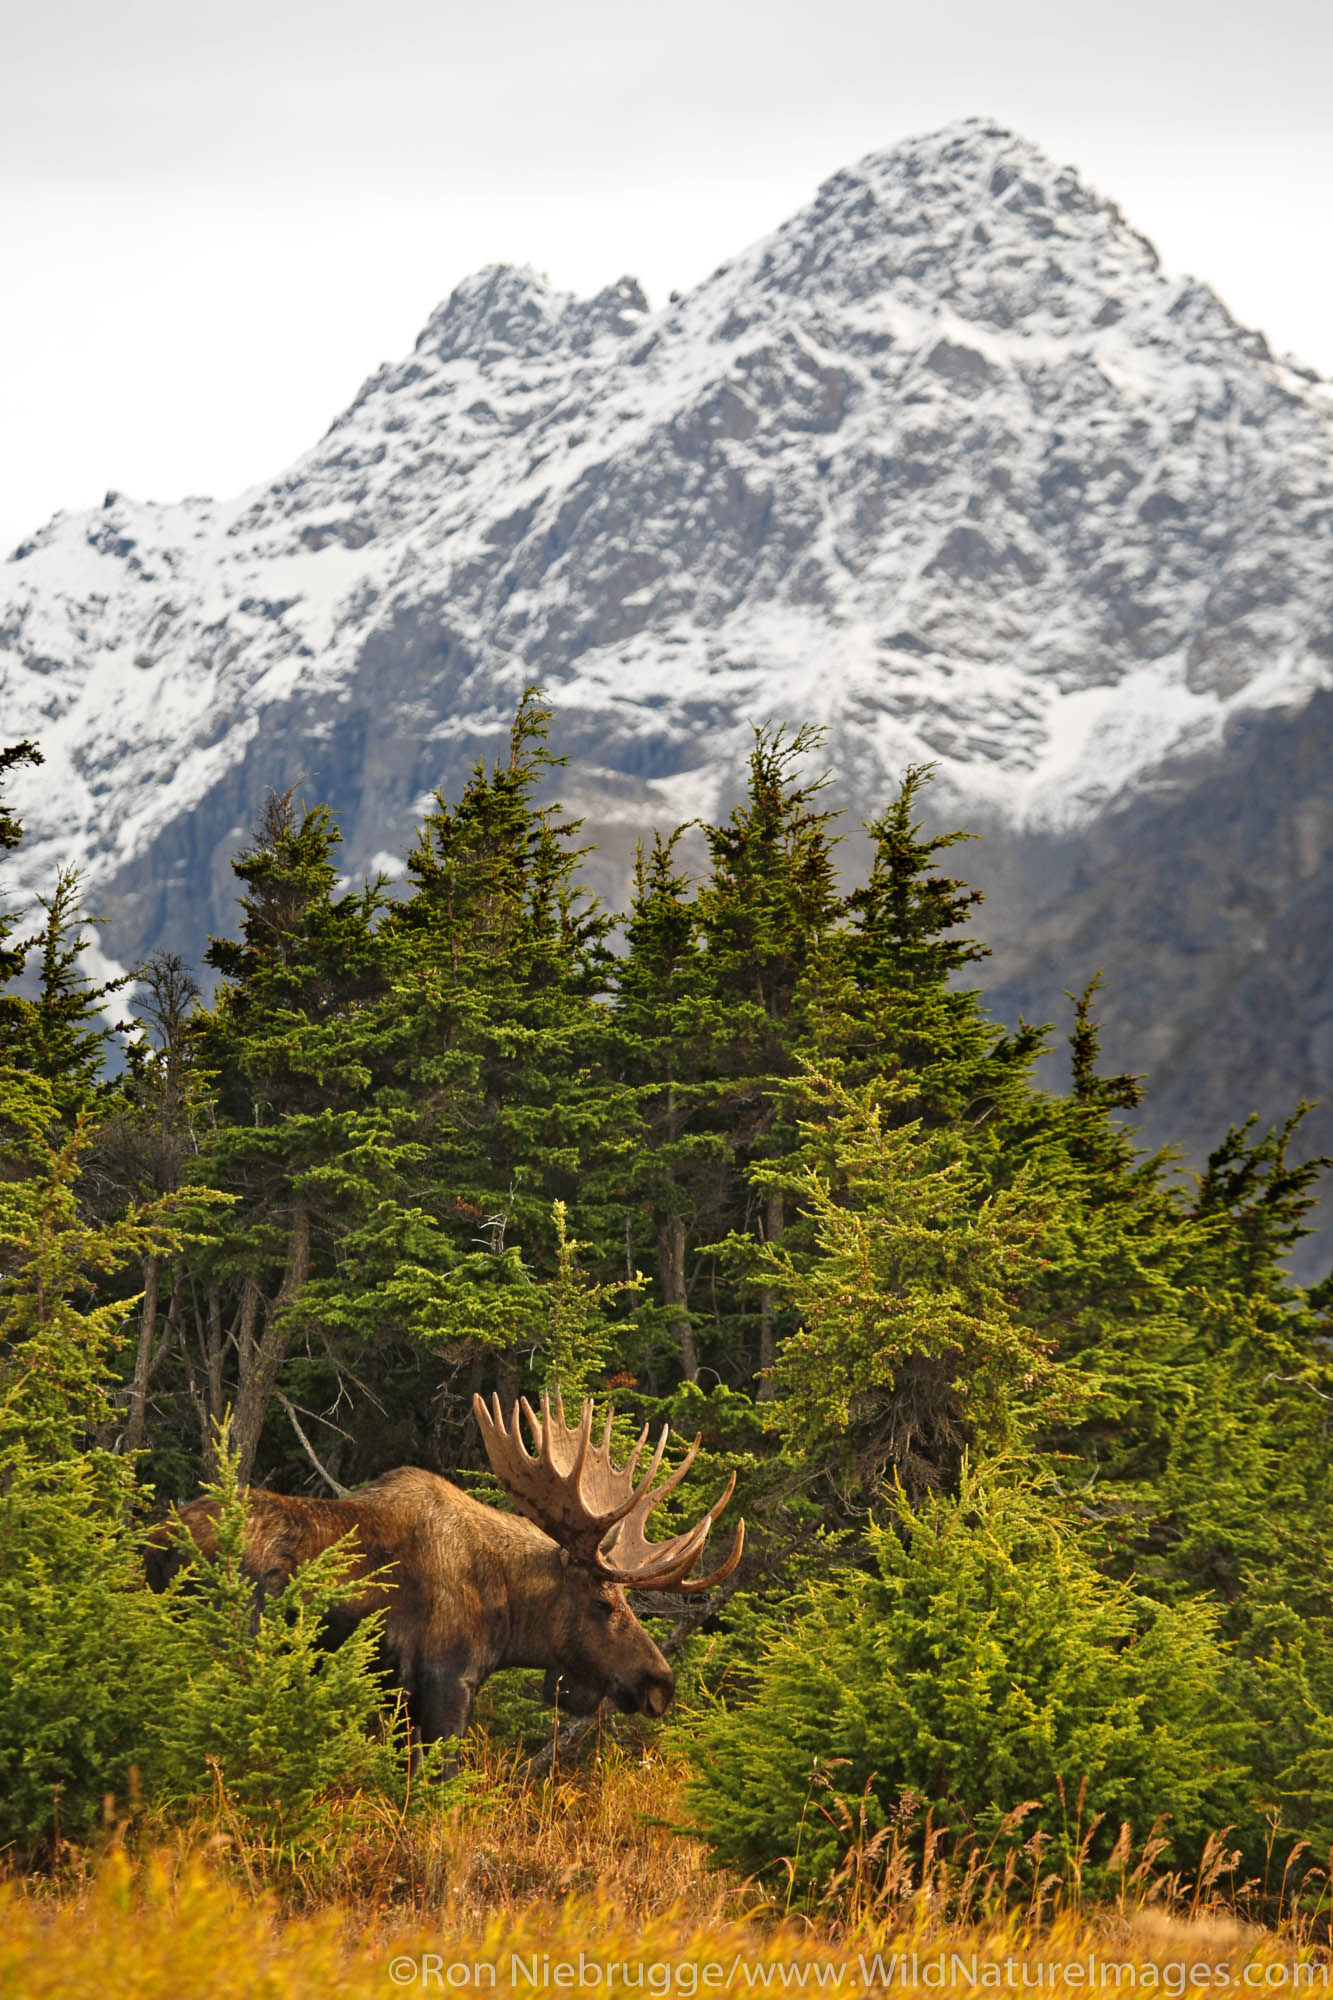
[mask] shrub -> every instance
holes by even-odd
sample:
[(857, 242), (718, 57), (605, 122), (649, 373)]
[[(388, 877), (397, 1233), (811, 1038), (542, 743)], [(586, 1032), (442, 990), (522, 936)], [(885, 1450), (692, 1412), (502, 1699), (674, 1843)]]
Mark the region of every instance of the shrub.
[(1023, 1830), (1048, 1835), (1052, 1863), (1073, 1858), (1092, 1816), (1104, 1816), (1092, 1849), (1105, 1855), (1125, 1821), (1139, 1838), (1165, 1813), (1176, 1859), (1188, 1859), (1210, 1831), (1234, 1816), (1238, 1775), (1226, 1751), (1225, 1654), (1214, 1636), (1215, 1613), (1201, 1601), (1165, 1608), (1100, 1575), (1080, 1535), (1064, 1524), (1035, 1483), (969, 1469), (958, 1499), (930, 1498), (913, 1510), (899, 1494), (896, 1520), (869, 1530), (874, 1567), (815, 1584), (769, 1632), (748, 1699), (707, 1713), (695, 1722), (693, 1805), (698, 1826), (721, 1858), (762, 1873), (788, 1859), (803, 1890), (826, 1889), (847, 1845), (843, 1828), (864, 1813), (868, 1835), (889, 1824), (909, 1793), (931, 1807), (935, 1825), (988, 1841), (1013, 1808), (1035, 1801)]
[(0, 1393), (0, 1843), (32, 1853), (58, 1833), (77, 1837), (95, 1825), (107, 1794), (124, 1801), (135, 1770), (146, 1802), (191, 1814), (221, 1786), (231, 1815), (263, 1837), (310, 1842), (334, 1824), (327, 1811), (334, 1794), (399, 1786), (402, 1740), (375, 1741), (370, 1731), (383, 1695), (374, 1667), (377, 1630), (367, 1621), (334, 1653), (320, 1645), (320, 1620), (343, 1589), (338, 1552), (331, 1551), (255, 1621), (253, 1587), (241, 1573), (245, 1505), (223, 1440), (219, 1556), (214, 1564), (195, 1563), (166, 1596), (153, 1596), (144, 1581), (133, 1466), (93, 1442), (107, 1418), (108, 1356), (127, 1305), (86, 1305), (91, 1273), (112, 1275), (142, 1251), (171, 1246), (172, 1210), (165, 1202), (103, 1227), (83, 1221), (74, 1190), (88, 1135), (82, 1126), (56, 1148), (46, 1141), (49, 1107), (40, 1090), (0, 1074), (0, 1125), (19, 1126), (26, 1176), (0, 1187)]
[(81, 1833), (98, 1817), (105, 1792), (121, 1793), (171, 1684), (172, 1652), (167, 1622), (145, 1588), (129, 1518), (135, 1491), (132, 1465), (90, 1442), (110, 1414), (106, 1396), (108, 1358), (127, 1308), (122, 1303), (91, 1304), (97, 1281), (172, 1241), (171, 1218), (164, 1204), (101, 1227), (85, 1222), (74, 1192), (90, 1136), (85, 1121), (54, 1146), (55, 1104), (46, 1083), (0, 1067), (0, 1132), (6, 1151), (6, 1175), (0, 1178), (0, 1542), (0, 1841), (32, 1845), (54, 1830)]
[(196, 1818), (201, 1802), (224, 1795), (231, 1818), (262, 1838), (306, 1845), (327, 1835), (331, 1800), (401, 1793), (405, 1778), (403, 1734), (375, 1731), (384, 1692), (376, 1671), (376, 1622), (365, 1620), (335, 1652), (321, 1645), (320, 1620), (344, 1590), (336, 1550), (317, 1560), (254, 1620), (254, 1587), (240, 1572), (245, 1510), (232, 1459), (224, 1453), (218, 1559), (191, 1564), (165, 1596), (153, 1596), (144, 1583), (139, 1535), (97, 1478), (95, 1457), (36, 1463), (11, 1445), (0, 1456), (0, 1840), (30, 1850), (55, 1831), (77, 1837), (97, 1823), (107, 1793), (122, 1803), (134, 1784), (148, 1804), (173, 1817)]
[(324, 1645), (320, 1622), (346, 1592), (347, 1558), (334, 1548), (317, 1558), (255, 1617), (255, 1586), (242, 1572), (246, 1504), (224, 1432), (219, 1450), (217, 1555), (212, 1561), (195, 1560), (180, 1574), (167, 1596), (175, 1677), (170, 1695), (144, 1741), (151, 1795), (167, 1807), (187, 1811), (216, 1783), (235, 1815), (265, 1838), (301, 1844), (320, 1837), (331, 1793), (393, 1793), (403, 1788), (405, 1731), (374, 1734), (384, 1695), (376, 1670), (379, 1620), (363, 1619), (334, 1651)]
[(95, 1461), (73, 1459), (42, 1465), (12, 1448), (0, 1453), (0, 1844), (30, 1845), (55, 1830), (77, 1836), (97, 1822), (106, 1792), (125, 1797), (131, 1764), (142, 1764), (158, 1718), (172, 1698), (176, 1648), (161, 1606), (145, 1589), (135, 1544), (98, 1481)]
[[(1333, 1653), (1330, 1648), (1330, 1622), (1326, 1617), (1303, 1624), (1284, 1606), (1267, 1618), (1259, 1655), (1244, 1662), (1238, 1693), (1243, 1705), (1249, 1758), (1272, 1821), (1279, 1850), (1292, 1838), (1301, 1840), (1315, 1856), (1328, 1856), (1333, 1849)], [(1247, 1864), (1258, 1869), (1262, 1843), (1255, 1839), (1246, 1854)]]

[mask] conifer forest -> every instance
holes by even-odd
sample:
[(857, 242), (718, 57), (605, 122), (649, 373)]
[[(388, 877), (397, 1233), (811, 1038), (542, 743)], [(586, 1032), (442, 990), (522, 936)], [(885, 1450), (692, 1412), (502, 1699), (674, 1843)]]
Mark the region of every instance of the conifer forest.
[[(628, 910), (604, 911), (582, 890), (579, 827), (563, 819), (541, 695), (528, 691), (504, 753), (426, 811), (400, 877), (348, 883), (331, 811), (296, 794), (269, 796), (235, 861), (235, 923), (198, 968), (160, 952), (117, 994), (88, 980), (79, 953), (97, 918), (71, 876), (51, 882), (36, 920), (0, 916), (0, 1848), (32, 1869), (136, 1816), (158, 1837), (215, 1819), (295, 1866), (381, 1813), (438, 1816), (551, 1760), (667, 1757), (681, 1776), (673, 1810), (713, 1866), (797, 1909), (824, 1906), (895, 1856), (988, 1853), (1009, 1882), (1122, 1880), (1130, 1852), (1194, 1880), (1225, 1841), (1238, 1880), (1275, 1883), (1333, 1847), (1333, 1606), (1330, 1596), (1333, 1281), (1303, 1289), (1286, 1268), (1329, 1163), (1302, 1150), (1300, 1105), (1269, 1131), (1240, 1102), (1200, 1175), (1135, 1143), (1134, 1111), (1153, 1078), (1107, 1073), (1093, 983), (1055, 1024), (1001, 1028), (986, 1010), (984, 916), (966, 882), (967, 832), (930, 833), (928, 768), (866, 807), (869, 865), (849, 882), (821, 785), (817, 731), (756, 731), (746, 795), (722, 824), (643, 832)], [(741, 1564), (710, 1592), (635, 1600), (677, 1680), (666, 1719), (553, 1716), (531, 1671), (488, 1681), (468, 1740), (414, 1769), (401, 1703), (379, 1669), (374, 1618), (326, 1644), (347, 1580), (334, 1550), (256, 1614), (241, 1559), (247, 1486), (322, 1499), (412, 1465), (504, 1506), (473, 1415), (473, 1396), (534, 1399), (559, 1384), (567, 1408), (614, 1405), (617, 1449), (669, 1423), (668, 1468), (697, 1431), (702, 1449), (653, 1527), (663, 1537), (699, 1519), (733, 1471), (747, 1533)], [(144, 1583), (145, 1545), (169, 1510), (206, 1490), (217, 1500), (218, 1545), (160, 1593)], [(1063, 1087), (1039, 1086), (1038, 1058), (1066, 1050)], [(23, 742), (3, 750), (4, 771), (42, 754)]]

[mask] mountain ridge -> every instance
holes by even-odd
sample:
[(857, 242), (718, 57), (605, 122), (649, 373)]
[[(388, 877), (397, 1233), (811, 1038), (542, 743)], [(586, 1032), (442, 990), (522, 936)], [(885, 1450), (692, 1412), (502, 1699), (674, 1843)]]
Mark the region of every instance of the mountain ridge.
[[(164, 941), (196, 958), (204, 930), (227, 927), (233, 853), (267, 785), (305, 784), (340, 811), (348, 871), (398, 864), (423, 796), (499, 746), (521, 687), (539, 681), (555, 707), (564, 799), (601, 849), (594, 886), (620, 903), (635, 832), (725, 808), (738, 787), (752, 722), (821, 723), (836, 803), (873, 814), (908, 763), (935, 763), (935, 813), (983, 830), (1005, 1006), (1045, 1015), (1060, 919), (1044, 903), (1075, 851), (1088, 871), (1157, 810), (1225, 785), (1248, 719), (1299, 717), (1333, 685), (1333, 390), (1234, 319), (1204, 283), (1165, 275), (1152, 245), (1073, 171), (984, 118), (873, 154), (829, 178), (800, 213), (655, 312), (630, 277), (580, 301), (527, 270), (493, 264), (465, 279), (430, 316), (410, 355), (379, 368), (294, 466), (231, 500), (106, 504), (47, 524), (0, 567), (0, 693), (8, 735), (38, 738), (48, 764), (15, 791), (32, 836), (19, 857), (29, 895), (64, 861), (81, 864), (124, 964)], [(1120, 955), (1156, 950), (1151, 931), (1098, 920), (1095, 881), (1078, 922), (1121, 938)], [(1232, 871), (1253, 868), (1238, 807)], [(1024, 926), (1046, 939), (1024, 974)]]

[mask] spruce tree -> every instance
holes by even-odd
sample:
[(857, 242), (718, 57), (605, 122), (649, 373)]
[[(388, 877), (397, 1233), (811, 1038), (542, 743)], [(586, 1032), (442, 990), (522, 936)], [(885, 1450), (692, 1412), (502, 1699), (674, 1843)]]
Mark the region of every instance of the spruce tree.
[(1041, 1410), (1064, 1405), (1072, 1386), (1019, 1311), (1025, 1281), (1038, 1258), (1050, 1210), (1035, 1176), (1020, 1175), (1012, 1188), (991, 1196), (967, 1164), (965, 1150), (950, 1136), (895, 1122), (894, 1085), (849, 1087), (812, 1071), (804, 1080), (800, 1162), (755, 1171), (761, 1186), (780, 1185), (807, 1222), (799, 1249), (766, 1243), (758, 1253), (758, 1270), (799, 1322), (777, 1359), (775, 1424), (799, 1460), (833, 1474), (850, 1499), (871, 1500), (885, 1483), (913, 1492), (953, 1486), (965, 1448), (1013, 1449), (1030, 1436)]
[[(608, 917), (578, 886), (577, 826), (540, 795), (559, 762), (547, 748), (549, 712), (530, 688), (519, 703), (504, 760), (476, 766), (456, 802), (437, 792), (407, 860), (406, 893), (394, 909), (389, 933), (399, 1034), (394, 1077), (420, 1108), (420, 1130), (434, 1214), (460, 1260), (436, 1345), (446, 1345), (466, 1377), (457, 1407), (466, 1412), (472, 1390), (497, 1379), (514, 1388), (542, 1339), (545, 1305), (533, 1281), (552, 1278), (561, 1259), (553, 1205), (562, 1202), (595, 1267), (608, 1274), (620, 1264), (634, 1123), (632, 1098), (609, 1069), (605, 995), (609, 976)], [(470, 1428), (461, 1422), (457, 1449), (472, 1447)]]
[[(178, 954), (162, 951), (154, 952), (136, 979), (138, 1033), (127, 1041), (127, 1070), (114, 1108), (97, 1136), (95, 1159), (104, 1179), (127, 1201), (177, 1192), (185, 1179), (197, 1147), (194, 1122), (207, 1111), (206, 1087), (196, 1064), (195, 1016), (202, 996), (194, 974)], [(178, 1350), (184, 1337), (186, 1264), (182, 1257), (165, 1260), (155, 1252), (145, 1257), (133, 1363), (126, 1391), (124, 1450), (132, 1455), (149, 1444), (149, 1391), (174, 1348)]]
[[(55, 1110), (67, 1122), (99, 1096), (106, 1059), (114, 1034), (104, 1012), (104, 1002), (128, 983), (124, 977), (96, 984), (82, 969), (81, 957), (88, 943), (86, 914), (76, 871), (61, 870), (50, 895), (37, 898), (46, 918), (30, 936), (11, 942), (16, 920), (0, 905), (0, 1064), (46, 1079), (52, 1087)], [(0, 750), (0, 788), (7, 774), (25, 762), (39, 766), (43, 760), (35, 745), (25, 741)], [(22, 824), (0, 795), (0, 854), (14, 850), (22, 841)], [(37, 956), (36, 993), (8, 991), (24, 973), (34, 952)]]
[(67, 1120), (98, 1098), (110, 1050), (121, 1038), (106, 1016), (104, 1003), (131, 983), (127, 974), (97, 983), (82, 970), (81, 957), (89, 941), (86, 932), (88, 920), (76, 871), (61, 870), (50, 898), (39, 897), (46, 918), (34, 940), (39, 970), (38, 994), (22, 1010), (27, 1066), (52, 1083), (59, 1108)]
[(632, 1086), (642, 1126), (632, 1174), (632, 1206), (627, 1215), (627, 1262), (634, 1262), (633, 1215), (647, 1213), (669, 1363), (689, 1382), (698, 1380), (700, 1361), (690, 1302), (687, 1247), (720, 1236), (730, 1219), (727, 1203), (734, 1184), (734, 1161), (717, 1115), (720, 1081), (734, 1025), (704, 951), (698, 907), (675, 857), (683, 828), (664, 840), (656, 834), (650, 853), (637, 853), (633, 898), (626, 926), (626, 955), (618, 969), (615, 1004), (608, 1020), (617, 1072)]
[(850, 1084), (891, 1076), (898, 1082), (898, 1117), (922, 1119), (928, 1126), (957, 1125), (979, 1135), (1029, 1095), (1031, 1067), (1042, 1045), (1041, 1031), (1025, 1025), (1010, 1036), (986, 1016), (977, 988), (959, 983), (959, 975), (989, 957), (989, 948), (965, 929), (982, 902), (981, 894), (959, 878), (939, 871), (939, 857), (971, 836), (958, 830), (928, 836), (918, 816), (933, 766), (909, 766), (890, 805), (865, 827), (872, 845), (868, 879), (847, 896), (848, 926), (841, 987), (831, 994), (820, 1033), (820, 1060), (834, 1064)]
[(394, 1030), (384, 1005), (387, 986), (377, 927), (385, 901), (379, 884), (339, 894), (333, 857), (339, 837), (326, 809), (298, 810), (290, 794), (270, 799), (252, 845), (233, 864), (243, 887), (241, 936), (212, 943), (207, 961), (225, 976), (214, 1005), (198, 1021), (198, 1065), (214, 1077), (215, 1117), (191, 1172), (234, 1198), (233, 1206), (206, 1253), (192, 1260), (191, 1302), (194, 1337), (189, 1382), (206, 1449), (228, 1403), (234, 1404), (233, 1436), (242, 1479), (250, 1476), (290, 1349), (298, 1336), (319, 1345), (329, 1302), (308, 1291), (318, 1269), (338, 1265), (342, 1241), (387, 1201), (392, 1218), (397, 1185), (419, 1156), (398, 1107), (379, 1101), (373, 1085)]
[[(39, 765), (44, 761), (35, 744), (26, 740), (0, 748), (0, 855), (15, 850), (22, 842), (22, 826), (11, 806), (5, 801), (3, 788), (8, 774), (23, 764)], [(23, 972), (31, 946), (30, 941), (10, 942), (15, 926), (13, 915), (0, 902), (0, 989), (7, 986)], [(4, 1036), (6, 1023), (13, 1004), (11, 997), (0, 990), (0, 1038)]]
[[(828, 780), (802, 776), (802, 766), (821, 740), (821, 731), (805, 728), (791, 736), (782, 728), (756, 730), (746, 797), (724, 823), (703, 828), (712, 866), (698, 896), (698, 915), (713, 1003), (729, 1016), (729, 1047), (723, 1048), (715, 1117), (742, 1177), (760, 1163), (782, 1156), (790, 1147), (778, 1085), (793, 1073), (821, 985), (830, 975), (841, 908), (835, 874), (831, 814), (817, 803)], [(781, 1181), (756, 1182), (738, 1178), (731, 1228), (772, 1245), (781, 1239), (788, 1219), (787, 1192)], [(777, 1355), (779, 1302), (772, 1288), (762, 1283), (757, 1289), (758, 1323), (746, 1355), (747, 1371), (758, 1374), (761, 1399), (771, 1394), (771, 1372)]]

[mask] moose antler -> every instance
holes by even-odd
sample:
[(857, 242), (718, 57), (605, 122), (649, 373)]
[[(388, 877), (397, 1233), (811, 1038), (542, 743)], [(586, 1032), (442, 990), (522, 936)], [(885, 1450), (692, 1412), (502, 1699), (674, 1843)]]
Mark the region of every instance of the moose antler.
[[(654, 1489), (670, 1431), (664, 1426), (641, 1479), (634, 1476), (650, 1430), (644, 1425), (625, 1465), (617, 1468), (610, 1455), (613, 1409), (608, 1411), (600, 1444), (592, 1444), (593, 1402), (584, 1400), (577, 1428), (568, 1426), (558, 1388), (553, 1416), (549, 1395), (543, 1395), (540, 1419), (525, 1398), (517, 1401), (506, 1425), (497, 1395), (489, 1408), (478, 1393), (472, 1401), (491, 1467), (519, 1509), (574, 1557), (606, 1579), (638, 1589), (696, 1594), (714, 1586), (734, 1571), (744, 1546), (744, 1521), (739, 1522), (733, 1546), (724, 1564), (704, 1578), (686, 1579), (702, 1554), (712, 1525), (735, 1490), (734, 1472), (719, 1499), (693, 1527), (661, 1544), (648, 1541), (644, 1531), (649, 1514), (682, 1482), (700, 1448), (697, 1436), (679, 1466)], [(523, 1439), (520, 1414), (527, 1422), (536, 1451), (530, 1454)]]

